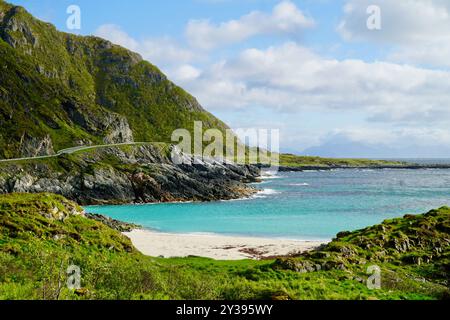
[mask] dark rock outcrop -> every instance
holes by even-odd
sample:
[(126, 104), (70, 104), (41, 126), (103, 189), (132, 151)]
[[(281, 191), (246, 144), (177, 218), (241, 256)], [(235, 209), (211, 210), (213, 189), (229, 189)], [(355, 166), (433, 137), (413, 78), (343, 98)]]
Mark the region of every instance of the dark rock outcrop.
[(259, 169), (252, 166), (241, 166), (213, 161), (190, 165), (186, 164), (178, 165), (171, 161), (169, 146), (145, 145), (137, 146), (111, 147), (95, 149), (77, 154), (65, 155), (55, 158), (38, 160), (14, 164), (0, 164), (0, 193), (11, 193), (15, 192), (32, 193), (48, 192), (62, 195), (83, 205), (104, 204), (141, 203), (224, 200), (235, 199), (255, 194), (256, 190), (245, 183), (255, 181), (259, 175)]
[(31, 137), (25, 134), (22, 137), (20, 144), (20, 153), (25, 157), (32, 157), (50, 155), (54, 154), (52, 140), (49, 135), (47, 135), (41, 138), (37, 137)]
[(86, 218), (100, 222), (117, 231), (122, 232), (129, 232), (135, 229), (142, 228), (138, 225), (128, 223), (117, 220), (98, 214), (84, 213), (86, 214), (84, 214)]
[(423, 215), (407, 215), (402, 218), (387, 220), (381, 224), (353, 232), (340, 232), (332, 242), (314, 251), (303, 253), (297, 256), (279, 259), (273, 264), (273, 268), (304, 273), (325, 270), (344, 270), (351, 271), (359, 266), (380, 265), (388, 264), (410, 268), (424, 268), (428, 277), (439, 281), (448, 287), (450, 280), (450, 208), (444, 207), (437, 210), (433, 210)]

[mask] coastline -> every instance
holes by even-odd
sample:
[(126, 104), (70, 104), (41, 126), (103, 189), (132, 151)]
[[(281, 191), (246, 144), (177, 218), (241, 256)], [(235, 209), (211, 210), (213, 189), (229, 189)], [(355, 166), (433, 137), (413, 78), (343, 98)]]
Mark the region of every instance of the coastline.
[[(160, 232), (155, 230), (147, 229), (134, 228), (122, 232), (131, 240), (136, 249), (146, 256), (169, 258), (181, 258), (193, 256), (198, 257), (208, 258), (216, 260), (241, 260), (248, 259), (259, 260), (272, 258), (285, 257), (311, 251), (321, 246), (330, 242), (332, 240), (295, 240), (246, 236), (235, 236), (216, 234), (212, 234), (192, 233), (188, 234)], [(230, 201), (242, 201), (255, 199), (259, 197), (263, 197), (267, 189), (260, 189), (256, 187), (266, 180), (277, 179), (276, 172), (266, 171), (262, 170), (256, 182), (252, 183), (255, 187), (253, 196), (242, 196), (236, 199), (218, 200), (223, 202)], [(194, 201), (187, 201), (175, 203), (191, 203)]]
[[(424, 169), (445, 170), (450, 169), (450, 165), (445, 164), (429, 165), (419, 165), (409, 164), (402, 166), (296, 166), (281, 166), (278, 168), (279, 172), (293, 172), (316, 171), (322, 171), (345, 170), (420, 170)], [(261, 168), (264, 169), (264, 167)]]
[(195, 256), (219, 260), (236, 260), (251, 259), (258, 260), (283, 256), (287, 256), (312, 250), (327, 242), (323, 241), (290, 240), (263, 238), (240, 236), (236, 237), (211, 234), (180, 234), (164, 233), (141, 229), (135, 229), (130, 232), (122, 233), (129, 238), (138, 251), (148, 256), (170, 258), (179, 258), (191, 256)]

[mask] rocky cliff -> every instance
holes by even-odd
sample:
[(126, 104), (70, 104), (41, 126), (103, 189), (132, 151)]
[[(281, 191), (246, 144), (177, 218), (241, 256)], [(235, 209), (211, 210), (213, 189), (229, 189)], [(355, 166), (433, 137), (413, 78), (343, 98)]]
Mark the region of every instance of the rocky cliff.
[(138, 141), (149, 141), (170, 142), (172, 131), (181, 127), (192, 131), (194, 121), (202, 121), (205, 129), (214, 128), (225, 130), (227, 126), (202, 108), (195, 98), (173, 83), (156, 67), (143, 59), (137, 54), (97, 37), (83, 37), (57, 31), (54, 26), (34, 18), (23, 8), (0, 1), (0, 158), (13, 158), (51, 154), (55, 151), (79, 145), (92, 145)]
[[(156, 67), (143, 59), (137, 54), (98, 37), (85, 37), (59, 32), (54, 26), (34, 18), (23, 8), (0, 1), (0, 159), (7, 159), (53, 155), (60, 150), (77, 146), (127, 143), (135, 141), (147, 141), (170, 142), (173, 130), (181, 128), (193, 131), (194, 121), (202, 121), (204, 130), (214, 128), (225, 131), (228, 127), (201, 107), (195, 98), (173, 83)], [(199, 165), (175, 165), (168, 155), (167, 146), (141, 145), (132, 147), (97, 149), (45, 159), (0, 164), (0, 193), (23, 192), (28, 193), (51, 192), (62, 195), (81, 204), (106, 204), (179, 201), (205, 201), (219, 199), (232, 199), (252, 194), (254, 190), (243, 183), (256, 179), (257, 168), (222, 164), (213, 162)]]
[(15, 192), (30, 193), (49, 192), (62, 195), (83, 205), (188, 201), (209, 201), (221, 199), (234, 199), (253, 194), (256, 190), (245, 184), (256, 181), (260, 171), (255, 167), (224, 164), (213, 161), (190, 165), (177, 165), (172, 162), (170, 155), (170, 146), (162, 144), (145, 145), (99, 148), (54, 158), (7, 164), (0, 164), (0, 193), (11, 193)]

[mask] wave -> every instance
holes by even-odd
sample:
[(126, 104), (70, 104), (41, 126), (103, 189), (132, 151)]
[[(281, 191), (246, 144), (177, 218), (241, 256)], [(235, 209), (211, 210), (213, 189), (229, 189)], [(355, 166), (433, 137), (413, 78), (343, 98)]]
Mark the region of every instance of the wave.
[(303, 170), (300, 172), (306, 172), (315, 173), (320, 172), (322, 173), (337, 172), (345, 170), (343, 169), (335, 168), (337, 169), (315, 169)]
[(306, 183), (292, 183), (294, 184), (289, 184), (289, 186), (310, 186), (310, 184)]
[(254, 199), (267, 198), (267, 196), (272, 195), (278, 194), (281, 193), (277, 191), (272, 189), (265, 189), (259, 191), (255, 194), (251, 196), (239, 198), (238, 199), (220, 200), (220, 202), (229, 202), (246, 201)]
[(259, 191), (259, 192), (251, 198), (256, 199), (266, 198), (271, 195), (275, 195), (280, 193), (281, 192), (271, 189), (266, 189)]
[(262, 172), (260, 177), (259, 178), (263, 180), (272, 179), (279, 179), (283, 177), (279, 176), (277, 171), (265, 171), (263, 172)]
[(265, 189), (263, 190), (258, 192), (258, 194), (263, 195), (270, 195), (279, 194), (280, 192), (273, 189)]
[(254, 197), (251, 196), (249, 197), (244, 197), (236, 199), (220, 200), (220, 202), (231, 202), (246, 201), (250, 200)]
[(259, 178), (263, 180), (277, 179), (281, 179), (283, 177), (276, 175), (264, 175)]
[(267, 197), (268, 196), (264, 196), (254, 195), (252, 198), (253, 200), (258, 199), (266, 199)]

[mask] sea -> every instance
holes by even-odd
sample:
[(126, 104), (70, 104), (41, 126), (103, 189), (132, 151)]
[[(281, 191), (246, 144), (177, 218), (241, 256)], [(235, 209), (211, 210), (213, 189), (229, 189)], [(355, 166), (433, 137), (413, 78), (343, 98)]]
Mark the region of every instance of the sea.
[[(419, 214), (443, 206), (450, 206), (450, 169), (421, 169), (417, 170), (401, 169), (368, 170), (352, 169), (338, 170), (333, 171), (275, 172), (267, 173), (262, 182), (254, 185), (260, 192), (251, 198), (229, 201), (220, 201), (204, 203), (177, 203), (111, 206), (92, 206), (84, 208), (89, 212), (102, 214), (112, 218), (140, 225), (148, 229), (168, 233), (195, 234), (213, 234), (299, 240), (331, 240), (339, 231), (353, 231), (380, 223), (387, 219), (401, 217), (406, 214)], [(439, 164), (450, 163), (449, 159)], [(427, 164), (435, 162), (427, 159)]]

